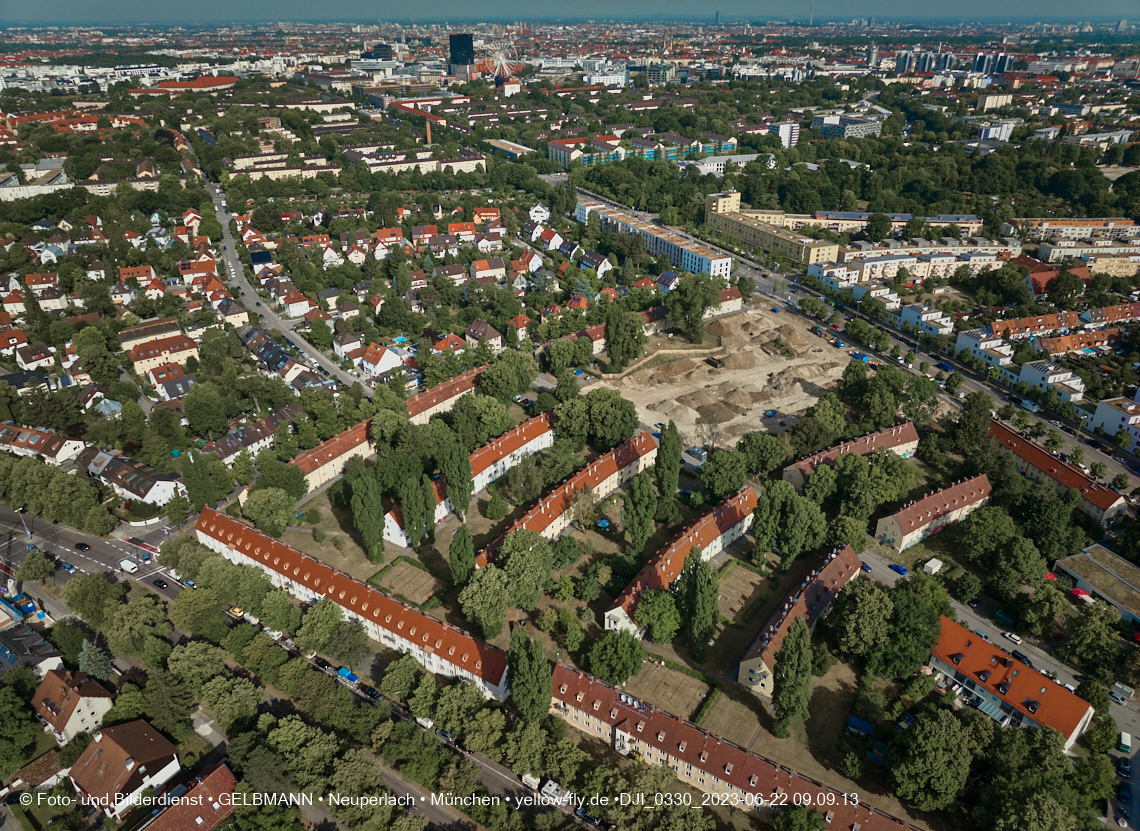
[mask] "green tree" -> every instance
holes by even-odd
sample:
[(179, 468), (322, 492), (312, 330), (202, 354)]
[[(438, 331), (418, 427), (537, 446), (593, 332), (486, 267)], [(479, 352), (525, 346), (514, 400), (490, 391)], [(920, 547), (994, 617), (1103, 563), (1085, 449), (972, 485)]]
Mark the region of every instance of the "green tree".
[(243, 514), (252, 521), (259, 531), (277, 538), (283, 534), (293, 514), (295, 500), (283, 490), (276, 488), (268, 488), (251, 492), (242, 507)]
[(166, 516), (177, 528), (181, 528), (183, 524), (187, 521), (192, 510), (191, 502), (185, 497), (179, 494), (169, 500), (164, 507)]
[(875, 242), (881, 241), (891, 234), (892, 226), (890, 218), (886, 215), (880, 212), (874, 212), (869, 216), (865, 232), (868, 239)]
[(380, 690), (386, 697), (404, 700), (417, 685), (417, 680), (421, 672), (420, 665), (412, 655), (407, 654), (388, 665), (381, 680)]
[(243, 449), (234, 460), (231, 470), (234, 480), (242, 485), (247, 485), (252, 481), (255, 469), (254, 458), (248, 449)]
[(628, 365), (640, 357), (647, 339), (643, 326), (644, 322), (640, 314), (626, 310), (615, 303), (609, 309), (606, 316), (605, 345), (606, 352), (611, 362), (609, 372), (620, 372)]
[(892, 788), (899, 798), (921, 811), (941, 810), (953, 804), (965, 786), (972, 761), (971, 755), (966, 749), (969, 745), (968, 734), (961, 721), (951, 711), (943, 709), (919, 715), (909, 729), (903, 732), (893, 763), (888, 773)]
[(382, 562), (384, 555), (384, 534), (386, 515), (382, 500), (383, 495), (376, 479), (372, 475), (366, 474), (352, 480), (351, 485), (352, 495), (350, 503), (354, 526), (361, 535), (361, 543), (370, 562)]
[(955, 581), (955, 593), (958, 599), (962, 602), (968, 602), (977, 598), (980, 594), (982, 590), (982, 582), (973, 572), (966, 572)]
[(673, 595), (667, 591), (655, 590), (648, 590), (637, 604), (635, 610), (635, 617), (638, 624), (646, 628), (648, 636), (656, 643), (669, 643), (675, 638), (682, 625)]
[(1068, 641), (1074, 658), (1080, 662), (1089, 666), (1103, 666), (1113, 662), (1119, 644), (1119, 640), (1116, 629), (1120, 621), (1120, 614), (1115, 608), (1103, 602), (1083, 605), (1077, 616), (1069, 618), (1067, 628)]
[(672, 523), (679, 517), (679, 512), (674, 501), (678, 490), (683, 447), (679, 433), (674, 422), (671, 419), (662, 434), (654, 464), (654, 473), (658, 495), (656, 519), (661, 522)]
[(475, 555), (474, 544), (469, 530), (466, 524), (461, 524), (453, 536), (449, 552), (449, 561), (453, 584), (460, 587), (465, 585), (472, 571), (475, 567)]
[(984, 455), (984, 450), (992, 441), (989, 436), (993, 400), (992, 396), (982, 392), (971, 392), (964, 401), (954, 429), (954, 437), (959, 450), (966, 456), (980, 457)]
[(473, 479), (469, 458), (458, 445), (453, 443), (446, 448), (439, 457), (440, 471), (446, 481), (447, 494), (454, 510), (461, 520), (465, 517), (473, 495)]
[(329, 649), (343, 622), (343, 613), (339, 605), (330, 598), (323, 598), (316, 604), (310, 607), (305, 614), (295, 640), (302, 653), (324, 653)]
[(710, 274), (685, 274), (669, 292), (665, 299), (666, 312), (670, 320), (695, 344), (703, 343), (704, 327), (704, 315), (712, 307), (719, 306), (720, 291), (724, 283)]
[(200, 690), (206, 682), (226, 672), (226, 651), (219, 647), (202, 641), (191, 641), (174, 647), (168, 659), (167, 668), (176, 675), (192, 690)]
[(701, 479), (703, 488), (710, 500), (718, 502), (737, 492), (742, 488), (747, 477), (746, 458), (737, 452), (716, 450), (702, 466)]
[(22, 581), (43, 581), (49, 579), (54, 572), (55, 568), (53, 561), (44, 553), (37, 549), (28, 551), (24, 561), (16, 571), (16, 578)]
[(772, 826), (773, 831), (825, 831), (827, 827), (827, 821), (824, 814), (803, 805), (793, 805), (779, 811)]
[(810, 715), (808, 706), (812, 673), (812, 654), (810, 644), (810, 634), (803, 620), (797, 617), (791, 624), (776, 657), (776, 663), (773, 673), (773, 696), (772, 701), (774, 718), (773, 733), (780, 738), (786, 738), (789, 734), (788, 728), (792, 719), (798, 716), (806, 721)]
[(719, 621), (719, 609), (718, 605), (719, 587), (718, 577), (711, 569), (700, 548), (693, 546), (673, 587), (675, 602), (689, 639), (690, 648), (697, 659), (701, 660), (709, 642), (715, 634)]
[(209, 706), (223, 732), (228, 734), (236, 723), (252, 719), (265, 700), (266, 694), (264, 689), (256, 686), (247, 678), (232, 678), (220, 676), (212, 679), (201, 688), (201, 694)]
[(611, 685), (622, 686), (639, 671), (645, 657), (645, 649), (637, 637), (625, 630), (609, 630), (591, 648), (588, 655), (588, 663), (591, 673)]
[(495, 565), (491, 564), (475, 571), (466, 585), (460, 593), (458, 598), (461, 610), (468, 620), (478, 626), (484, 637), (489, 640), (494, 639), (501, 631), (504, 624), (509, 593), (508, 580), (504, 571)]
[(31, 709), (11, 685), (0, 688), (0, 722), (6, 726), (0, 738), (0, 776), (7, 779), (27, 761), (25, 752), (42, 732), (42, 728), (35, 720)]
[(757, 431), (743, 435), (736, 445), (736, 453), (744, 457), (747, 471), (765, 478), (781, 464), (785, 456), (785, 450), (783, 444), (778, 436), (767, 433)]
[(124, 583), (111, 583), (104, 572), (96, 572), (71, 579), (62, 587), (62, 596), (67, 606), (89, 624), (98, 629), (105, 629), (116, 607), (122, 604), (126, 587)]
[(193, 591), (180, 592), (170, 612), (170, 620), (178, 630), (190, 634), (199, 634), (218, 643), (225, 637), (227, 629), (222, 610), (222, 604), (215, 589), (203, 587)]
[(146, 711), (148, 719), (153, 726), (166, 733), (171, 733), (189, 718), (194, 700), (192, 695), (174, 675), (164, 670), (159, 669), (149, 672), (145, 692)]
[(490, 498), (485, 508), (486, 518), (494, 522), (498, 522), (505, 518), (508, 512), (508, 506), (497, 491), (492, 493)]
[(650, 473), (646, 470), (634, 476), (626, 485), (624, 511), (624, 525), (630, 541), (628, 550), (639, 556), (654, 529), (653, 520), (657, 510), (657, 499)]
[(327, 349), (332, 347), (333, 341), (333, 331), (325, 321), (321, 319), (317, 319), (312, 322), (308, 338), (314, 345), (321, 349)]
[(265, 627), (271, 630), (291, 634), (297, 633), (302, 619), (301, 609), (293, 603), (291, 595), (283, 589), (278, 588), (270, 591), (263, 598), (260, 613), (261, 620)]
[(537, 722), (546, 716), (550, 708), (552, 667), (546, 659), (541, 642), (532, 639), (524, 626), (517, 626), (511, 633), (508, 655), (508, 683), (513, 703), (520, 716), (527, 721)]
[[(412, 548), (418, 548), (420, 543), (427, 532), (429, 521), (429, 508), (424, 502), (424, 494), (421, 481), (409, 478), (404, 480), (399, 486), (400, 506), (403, 522), (404, 530), (408, 537)], [(430, 510), (434, 513), (434, 498)]]
[(549, 581), (553, 565), (553, 552), (547, 540), (535, 531), (520, 529), (508, 533), (503, 540), (496, 557), (496, 564), (502, 569), (507, 581), (508, 598), (510, 605), (528, 611), (535, 609), (542, 598), (543, 589)]
[(110, 657), (96, 644), (85, 638), (78, 659), (78, 668), (93, 678), (106, 681), (111, 679), (113, 672), (113, 668)]

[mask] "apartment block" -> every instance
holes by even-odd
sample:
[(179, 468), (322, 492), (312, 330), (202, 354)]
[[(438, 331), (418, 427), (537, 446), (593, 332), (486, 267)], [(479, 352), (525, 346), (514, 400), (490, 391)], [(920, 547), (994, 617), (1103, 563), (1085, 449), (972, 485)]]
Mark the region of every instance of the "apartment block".
[(604, 625), (606, 630), (625, 630), (644, 638), (645, 627), (636, 621), (636, 608), (646, 591), (667, 590), (680, 573), (693, 548), (700, 548), (702, 559), (707, 561), (745, 534), (751, 526), (752, 515), (757, 503), (756, 492), (749, 486), (681, 532), (644, 567), (606, 613)]
[(904, 458), (908, 458), (914, 454), (919, 444), (919, 437), (913, 422), (908, 421), (903, 424), (892, 426), (834, 446), (803, 458), (785, 467), (782, 474), (782, 479), (790, 483), (798, 490), (802, 489), (808, 475), (820, 464), (832, 464), (839, 456), (851, 453), (862, 455), (868, 455), (879, 449), (889, 450)]
[[(763, 221), (745, 213), (710, 209), (710, 202), (721, 194), (706, 196), (706, 225), (736, 240), (805, 265), (832, 262), (838, 259), (839, 245), (825, 240), (816, 240)], [(740, 197), (735, 194), (737, 204)]]
[(994, 439), (1013, 453), (1016, 468), (1028, 479), (1035, 481), (1049, 479), (1061, 493), (1075, 489), (1081, 493), (1081, 510), (1104, 527), (1111, 524), (1127, 513), (1127, 504), (1122, 494), (1094, 481), (1082, 471), (1066, 463), (998, 420), (992, 420), (989, 433)]
[(1060, 367), (1046, 359), (1023, 363), (1018, 380), (1025, 382), (1031, 388), (1043, 390), (1053, 389), (1062, 402), (1078, 402), (1083, 400), (1085, 389), (1083, 379), (1069, 370)]
[(1131, 238), (1126, 241), (1120, 241), (1109, 239), (1102, 239), (1087, 241), (1065, 239), (1044, 241), (1040, 243), (1038, 257), (1045, 262), (1053, 263), (1068, 259), (1078, 259), (1096, 257), (1127, 257), (1140, 256), (1140, 238)]
[(909, 503), (892, 515), (881, 518), (876, 524), (875, 537), (896, 551), (902, 551), (953, 524), (960, 521), (989, 501), (993, 490), (985, 474), (968, 479)]
[(773, 691), (773, 676), (778, 654), (793, 620), (802, 619), (811, 631), (826, 612), (834, 598), (848, 582), (859, 574), (862, 562), (849, 545), (828, 554), (824, 564), (805, 577), (805, 583), (795, 588), (792, 595), (772, 613), (755, 640), (740, 658), (737, 682), (760, 697), (771, 698)]
[(1012, 362), (1014, 348), (999, 337), (988, 335), (985, 329), (979, 329), (959, 332), (955, 345), (956, 353), (967, 352), (970, 356), (983, 361), (990, 365), (1001, 367), (1009, 366)]
[(605, 207), (597, 203), (579, 201), (574, 215), (579, 222), (586, 223), (590, 214), (596, 212), (599, 216), (603, 229), (610, 229), (623, 234), (641, 236), (647, 253), (654, 257), (666, 256), (675, 266), (692, 273), (706, 273), (724, 278), (727, 282), (732, 270), (732, 257), (721, 254), (692, 239), (640, 220), (622, 211)]
[(942, 617), (940, 641), (932, 648), (928, 666), (934, 673), (942, 690), (955, 692), (966, 702), (996, 721), (1003, 727), (1051, 727), (1064, 737), (1065, 749), (1069, 750), (1091, 723), (1094, 713), (1091, 705), (1051, 679), (1032, 669), (997, 645), (985, 640), (948, 618)]
[(331, 599), (340, 606), (346, 619), (361, 622), (371, 638), (388, 647), (413, 656), (430, 673), (473, 682), (486, 697), (502, 701), (507, 698), (506, 657), (504, 653), (452, 626), (402, 603), (364, 583), (348, 576), (230, 517), (206, 507), (199, 517), (194, 530), (200, 543), (237, 564), (257, 567), (266, 573), (274, 585), (284, 589), (303, 602), (314, 603), (323, 598)]
[(912, 330), (924, 333), (934, 337), (943, 336), (950, 336), (953, 332), (953, 324), (949, 317), (939, 310), (924, 304), (912, 304), (901, 308), (894, 318), (898, 327), (908, 323)]
[(655, 460), (658, 447), (656, 442), (647, 431), (638, 434), (622, 445), (597, 458), (575, 473), (553, 491), (538, 501), (524, 516), (517, 520), (494, 541), (478, 554), (476, 562), (479, 568), (492, 561), (505, 536), (513, 531), (523, 529), (533, 530), (551, 541), (571, 524), (569, 510), (574, 494), (580, 490), (591, 489), (596, 498), (603, 499), (638, 473), (649, 468)]
[(585, 735), (605, 741), (623, 756), (635, 752), (648, 765), (665, 765), (675, 772), (680, 782), (770, 820), (783, 805), (804, 804), (819, 805), (828, 828), (858, 831), (917, 831), (914, 826), (870, 806), (867, 802), (844, 799), (840, 792), (734, 744), (683, 719), (638, 700), (581, 671), (570, 668), (559, 662), (553, 670), (551, 712)]
[(1102, 238), (1123, 240), (1140, 237), (1140, 227), (1133, 220), (1124, 218), (1076, 218), (1072, 219), (1050, 218), (1014, 218), (1003, 223), (1001, 231), (1003, 235), (1010, 236), (1024, 234), (1034, 239), (1079, 240)]
[(1122, 430), (1127, 430), (1132, 437), (1132, 442), (1125, 450), (1132, 451), (1140, 437), (1140, 404), (1123, 397), (1100, 399), (1088, 428), (1095, 430), (1102, 429), (1110, 438)]

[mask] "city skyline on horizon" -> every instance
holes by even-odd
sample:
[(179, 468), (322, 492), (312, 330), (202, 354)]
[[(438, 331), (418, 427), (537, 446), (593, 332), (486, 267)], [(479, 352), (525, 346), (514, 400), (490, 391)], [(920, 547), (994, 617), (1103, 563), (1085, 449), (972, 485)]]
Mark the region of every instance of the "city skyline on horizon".
[[(76, 0), (47, 20), (0, 12), (0, 26), (160, 26), (260, 24), (269, 22), (358, 24), (384, 22), (417, 25), (482, 22), (499, 23), (521, 19), (550, 24), (588, 21), (713, 23), (719, 13), (720, 24), (805, 24), (813, 12), (812, 0), (798, 0), (791, 6), (779, 6), (780, 15), (737, 0), (723, 0), (705, 13), (695, 15), (680, 0), (663, 0), (639, 14), (634, 6), (627, 15), (612, 16), (612, 7), (598, 0), (588, 0), (575, 4), (574, 14), (549, 15), (532, 11), (524, 16), (506, 3), (496, 3), (473, 16), (467, 4), (446, 0), (434, 5), (431, 18), (407, 14), (407, 6), (380, 2), (363, 17), (361, 5), (344, 2), (326, 2), (318, 16), (310, 5), (294, 0), (256, 0), (243, 6), (243, 16), (233, 15), (231, 6), (219, 0), (202, 0), (192, 17), (180, 17), (178, 7), (156, 17), (154, 5), (143, 0), (121, 0), (109, 7), (94, 0)], [(1088, 22), (1105, 23), (1140, 16), (1140, 8), (1129, 0), (1104, 0), (1094, 12), (1073, 16), (1071, 5), (1063, 0), (1041, 0), (1024, 14), (994, 14), (992, 5), (981, 0), (961, 0), (959, 15), (946, 15), (942, 5), (929, 4), (930, 14), (902, 0), (869, 0), (855, 9), (839, 0), (818, 0), (814, 5), (814, 23), (842, 23), (874, 17), (880, 24), (921, 23), (940, 25), (979, 23), (988, 25), (1040, 23), (1058, 25)]]

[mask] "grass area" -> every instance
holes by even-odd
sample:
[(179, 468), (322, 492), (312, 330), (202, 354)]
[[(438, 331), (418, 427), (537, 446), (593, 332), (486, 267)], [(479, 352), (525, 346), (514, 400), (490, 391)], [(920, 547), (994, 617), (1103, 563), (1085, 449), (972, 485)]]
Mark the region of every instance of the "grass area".
[(450, 585), (449, 581), (435, 573), (424, 564), (408, 556), (402, 555), (383, 569), (368, 579), (368, 583), (392, 595), (406, 603), (426, 611), (439, 606)]

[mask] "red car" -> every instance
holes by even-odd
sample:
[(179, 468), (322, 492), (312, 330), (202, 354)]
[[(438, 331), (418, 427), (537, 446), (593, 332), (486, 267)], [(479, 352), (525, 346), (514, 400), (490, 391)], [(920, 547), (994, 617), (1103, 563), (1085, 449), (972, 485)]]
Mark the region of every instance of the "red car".
[(837, 324), (831, 324), (831, 327), (837, 331), (841, 331), (841, 327)]

